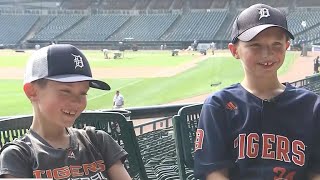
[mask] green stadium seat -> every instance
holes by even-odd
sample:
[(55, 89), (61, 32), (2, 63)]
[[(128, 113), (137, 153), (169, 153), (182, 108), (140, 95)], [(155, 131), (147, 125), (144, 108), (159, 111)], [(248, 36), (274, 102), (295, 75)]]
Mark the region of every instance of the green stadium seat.
[[(86, 126), (93, 126), (97, 129), (102, 130), (110, 134), (128, 153), (128, 158), (125, 163), (127, 169), (131, 177), (138, 177), (138, 179), (147, 179), (147, 175), (144, 166), (141, 156), (139, 147), (133, 126), (132, 121), (128, 121), (122, 114), (114, 112), (87, 112), (81, 114), (79, 118), (75, 121), (74, 128), (82, 128)], [(25, 116), (21, 117), (9, 118), (0, 120), (0, 133), (1, 137), (0, 146), (1, 147), (6, 143), (25, 134), (30, 126), (32, 122), (32, 116)]]
[(173, 117), (173, 123), (175, 140), (177, 157), (178, 164), (179, 170), (179, 176), (181, 180), (193, 179), (193, 173), (194, 153), (193, 155), (194, 149), (194, 143), (196, 135), (196, 131), (198, 124), (199, 119), (202, 106), (202, 104), (198, 104), (194, 105), (186, 106), (179, 110), (178, 114)]

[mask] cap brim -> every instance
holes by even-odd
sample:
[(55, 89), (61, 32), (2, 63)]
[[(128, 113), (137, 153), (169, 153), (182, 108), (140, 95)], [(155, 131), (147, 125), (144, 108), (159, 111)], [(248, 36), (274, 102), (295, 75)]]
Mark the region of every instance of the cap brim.
[(294, 40), (294, 37), (288, 30), (281, 26), (270, 24), (263, 24), (265, 25), (261, 25), (253, 27), (245, 31), (236, 38), (238, 39), (245, 42), (252, 40), (254, 37), (264, 30), (270, 27), (279, 27), (286, 31), (286, 32), (292, 40), (293, 38)]
[(59, 82), (66, 82), (66, 83), (70, 82), (74, 82), (89, 81), (89, 85), (90, 87), (99, 89), (104, 90), (109, 90), (111, 89), (110, 86), (106, 83), (102, 81), (94, 79), (91, 77), (86, 76), (77, 74), (74, 74), (70, 75), (60, 75), (48, 77), (44, 78), (47, 79)]

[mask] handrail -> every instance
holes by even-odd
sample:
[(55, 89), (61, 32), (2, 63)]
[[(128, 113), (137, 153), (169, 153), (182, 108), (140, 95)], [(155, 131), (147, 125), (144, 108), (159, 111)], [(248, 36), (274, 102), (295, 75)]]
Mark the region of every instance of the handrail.
[(156, 126), (159, 121), (160, 123), (161, 124), (164, 120), (165, 122), (165, 126), (161, 125), (160, 126), (164, 128), (166, 128), (170, 126), (169, 119), (173, 118), (171, 117), (165, 117), (161, 118), (155, 119), (145, 123), (135, 126), (134, 127), (135, 131), (137, 129), (139, 129), (139, 135), (146, 133), (144, 130), (145, 127), (152, 124), (152, 131), (157, 130), (157, 126)]

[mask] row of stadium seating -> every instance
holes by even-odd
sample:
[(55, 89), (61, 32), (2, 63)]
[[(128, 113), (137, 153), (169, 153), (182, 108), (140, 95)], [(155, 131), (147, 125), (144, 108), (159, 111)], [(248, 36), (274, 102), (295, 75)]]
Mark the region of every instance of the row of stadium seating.
[(176, 24), (176, 28), (174, 28), (172, 32), (168, 33), (167, 38), (166, 36), (165, 40), (170, 41), (192, 41), (196, 39), (205, 40), (211, 40), (215, 35), (220, 28), (221, 25), (227, 15), (227, 11), (225, 10), (221, 10), (223, 11), (201, 12), (192, 12), (182, 16), (181, 21)]
[(257, 3), (263, 3), (270, 4), (277, 7), (311, 7), (320, 6), (320, 1), (316, 0), (291, 1), (289, 0), (193, 0), (188, 3), (182, 0), (42, 0), (41, 2), (32, 0), (0, 0), (0, 7), (14, 7), (18, 5), (25, 8), (29, 8), (33, 9), (37, 8), (54, 9), (73, 9), (81, 10), (94, 9), (117, 10), (131, 10), (162, 9), (181, 9), (185, 7), (192, 9), (203, 9), (222, 8), (226, 8), (230, 4), (236, 4), (236, 7), (244, 8)]
[(97, 15), (93, 15), (82, 21), (76, 26), (69, 31), (63, 34), (62, 35), (59, 39), (59, 40), (66, 41), (104, 41), (126, 22), (129, 18), (129, 16), (123, 15), (111, 15), (107, 16)]
[(64, 15), (62, 16), (57, 16), (45, 27), (38, 33), (34, 36), (32, 40), (51, 40), (56, 37), (58, 36), (67, 30), (75, 24), (81, 19), (83, 18), (83, 16), (73, 15)]
[[(85, 126), (93, 126), (110, 134), (129, 154), (128, 158), (125, 163), (128, 171), (133, 179), (144, 179), (171, 180), (175, 179), (186, 180), (194, 180), (193, 171), (194, 145), (197, 127), (202, 104), (196, 104), (182, 107), (173, 118), (173, 127), (157, 130), (136, 136), (135, 135), (132, 121), (128, 121), (122, 114), (106, 112), (90, 112), (82, 113), (73, 126), (76, 128), (82, 128)], [(22, 136), (30, 126), (32, 120), (32, 116), (25, 116), (0, 120), (0, 148), (5, 143), (13, 140), (13, 138)], [(320, 76), (315, 75), (299, 81), (293, 82), (293, 85), (301, 85), (306, 88), (319, 94), (320, 90)]]
[(31, 15), (29, 16), (25, 16), (5, 15), (0, 15), (0, 25), (1, 23), (0, 30), (0, 44), (17, 44), (26, 34), (32, 27), (34, 25), (38, 18), (39, 17)]
[[(311, 27), (319, 24), (320, 22), (320, 18), (319, 20), (320, 14), (320, 10), (315, 11), (315, 10), (303, 10), (299, 11), (294, 11), (289, 13), (287, 17), (288, 21), (288, 27), (291, 31), (293, 34), (297, 34)], [(303, 28), (302, 23), (304, 20), (306, 23), (306, 27), (304, 27)]]
[(147, 41), (158, 40), (173, 23), (177, 18), (179, 16), (176, 14), (166, 14), (162, 15), (156, 14), (158, 15), (144, 15), (136, 16), (132, 17), (130, 22), (128, 23), (126, 27), (122, 28), (119, 32), (114, 34), (109, 40), (116, 41), (120, 41), (124, 39), (125, 38), (132, 37), (136, 40), (141, 41)]
[[(18, 44), (20, 40), (28, 34), (34, 34), (34, 36), (26, 40), (37, 41), (50, 41), (54, 40), (63, 41), (98, 41), (102, 42), (106, 40), (117, 41), (121, 41), (125, 38), (132, 38), (136, 41), (183, 41), (204, 40), (208, 41), (217, 40), (228, 41), (232, 30), (232, 23), (237, 15), (241, 11), (231, 12), (226, 9), (221, 10), (199, 11), (190, 12), (183, 14), (154, 14), (132, 15), (93, 15), (89, 16), (79, 15), (39, 16), (33, 15), (27, 15), (23, 16), (17, 15), (0, 15), (0, 22), (8, 25), (0, 27), (0, 31), (3, 32), (0, 36), (0, 44)], [(297, 38), (293, 43), (300, 43), (303, 39), (308, 42), (313, 42), (319, 39), (317, 31), (320, 24), (320, 9), (305, 9), (301, 8), (288, 12), (288, 24), (289, 28)], [(305, 28), (301, 25), (303, 21), (307, 22)], [(30, 30), (35, 32), (29, 32)]]

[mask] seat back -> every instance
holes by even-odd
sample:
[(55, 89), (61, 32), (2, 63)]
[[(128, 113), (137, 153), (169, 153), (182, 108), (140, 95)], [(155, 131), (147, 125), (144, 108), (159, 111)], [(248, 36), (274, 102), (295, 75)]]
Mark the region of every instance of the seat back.
[[(82, 128), (86, 126), (94, 126), (96, 129), (105, 131), (113, 137), (115, 141), (125, 149), (129, 153), (128, 158), (125, 163), (127, 169), (131, 177), (139, 176), (142, 179), (147, 179), (147, 177), (143, 162), (141, 156), (139, 147), (133, 126), (132, 121), (127, 121), (125, 117), (122, 114), (114, 112), (85, 112), (80, 115), (75, 122), (73, 126), (76, 128)], [(32, 116), (22, 116), (22, 117), (3, 119), (5, 120), (0, 120), (0, 131), (1, 139), (0, 143), (1, 147), (6, 143), (25, 134), (28, 130), (32, 122)]]
[[(179, 175), (181, 180), (189, 179), (190, 175), (190, 170), (187, 174), (186, 168), (193, 169), (194, 165), (193, 166), (194, 160), (194, 144), (196, 136), (196, 131), (198, 124), (199, 119), (202, 106), (202, 104), (198, 104), (194, 105), (191, 105), (183, 107), (179, 110), (178, 114), (173, 117), (173, 123), (175, 139), (177, 157), (179, 170)], [(191, 176), (193, 176), (193, 172), (192, 174)]]

